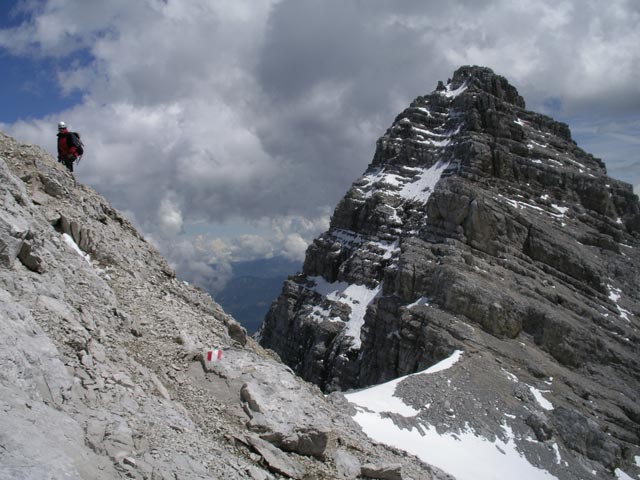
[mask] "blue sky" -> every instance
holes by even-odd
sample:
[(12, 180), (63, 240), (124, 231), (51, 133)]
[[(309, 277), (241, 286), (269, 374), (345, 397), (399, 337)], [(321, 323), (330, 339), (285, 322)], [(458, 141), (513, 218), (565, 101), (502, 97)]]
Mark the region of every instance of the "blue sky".
[[(90, 57), (86, 52), (76, 52), (68, 57), (59, 58), (31, 55), (13, 55), (6, 49), (0, 49), (0, 64), (2, 68), (3, 87), (0, 91), (0, 104), (4, 105), (0, 112), (0, 122), (7, 123), (12, 123), (18, 120), (27, 120), (40, 118), (50, 113), (64, 111), (81, 101), (81, 93), (77, 91), (72, 93), (63, 94), (58, 85), (57, 71), (68, 69), (72, 64), (82, 60), (89, 61)], [(0, 29), (4, 30), (13, 26), (29, 20), (30, 16), (19, 8), (21, 2), (9, 1), (0, 2)]]
[(4, 53), (0, 57), (3, 74), (3, 87), (0, 93), (0, 98), (3, 108), (0, 112), (0, 122), (10, 123), (20, 119), (26, 120), (38, 118), (55, 111), (62, 111), (81, 101), (74, 95), (61, 95), (58, 91), (56, 78), (51, 76), (51, 72), (55, 69), (55, 62), (43, 59), (30, 59), (16, 58)]
[(76, 174), (81, 181), (94, 187), (128, 216), (186, 278), (205, 286), (219, 285), (229, 274), (229, 261), (280, 255), (301, 259), (308, 241), (325, 229), (334, 206), (371, 161), (377, 139), (414, 97), (428, 93), (462, 64), (482, 64), (507, 77), (525, 99), (529, 108), (568, 123), (580, 147), (604, 159), (610, 174), (640, 188), (640, 4), (632, 0), (541, 0), (537, 2), (514, 0), (427, 2), (420, 0), (192, 0), (186, 3), (173, 0), (26, 0), (0, 3), (0, 66), (2, 74), (0, 129), (20, 140), (55, 150), (55, 124), (62, 119), (82, 133), (89, 150)]

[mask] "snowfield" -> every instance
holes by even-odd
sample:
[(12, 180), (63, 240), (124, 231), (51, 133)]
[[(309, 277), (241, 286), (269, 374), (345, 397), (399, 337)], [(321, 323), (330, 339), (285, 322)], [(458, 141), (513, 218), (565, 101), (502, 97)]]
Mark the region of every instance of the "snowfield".
[(388, 190), (388, 193), (397, 195), (405, 200), (426, 203), (434, 189), (436, 184), (440, 179), (444, 171), (449, 166), (449, 162), (440, 161), (428, 168), (416, 168), (412, 170), (410, 178), (401, 176), (395, 173), (387, 173), (383, 168), (378, 171), (364, 176), (363, 180), (368, 182), (361, 187), (365, 194), (365, 198), (369, 198), (376, 192), (380, 190)]
[[(382, 283), (372, 289), (370, 289), (363, 285), (349, 284), (345, 282), (338, 282), (330, 283), (319, 276), (308, 278), (316, 284), (312, 289), (316, 292), (324, 296), (329, 300), (350, 306), (351, 311), (345, 332), (349, 336), (353, 339), (352, 344), (353, 348), (357, 350), (361, 348), (360, 332), (363, 325), (367, 308), (375, 298), (379, 295), (382, 290)], [(322, 314), (323, 310), (313, 311), (317, 316)]]
[[(492, 441), (479, 435), (468, 425), (462, 432), (452, 432), (438, 433), (435, 427), (417, 418), (421, 411), (405, 404), (399, 397), (394, 396), (398, 384), (409, 376), (405, 376), (377, 386), (346, 394), (345, 398), (356, 406), (357, 412), (353, 418), (359, 423), (367, 435), (377, 441), (406, 451), (454, 476), (458, 480), (501, 480), (514, 477), (519, 480), (541, 480), (558, 479), (547, 471), (534, 466), (517, 450), (513, 433), (506, 421), (501, 425), (505, 440), (498, 438)], [(442, 372), (454, 366), (462, 357), (462, 351), (456, 351), (451, 356), (426, 370), (412, 375), (428, 375), (438, 372)], [(387, 415), (389, 412), (407, 418), (414, 417), (413, 426), (401, 428)], [(534, 394), (539, 402), (547, 409), (551, 404), (536, 390)]]

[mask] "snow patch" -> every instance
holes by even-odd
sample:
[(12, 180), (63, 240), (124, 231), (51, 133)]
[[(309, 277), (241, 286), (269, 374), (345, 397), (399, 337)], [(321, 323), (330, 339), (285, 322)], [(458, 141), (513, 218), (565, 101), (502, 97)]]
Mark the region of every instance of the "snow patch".
[(564, 214), (570, 209), (567, 207), (561, 207), (555, 204), (550, 205), (562, 215), (564, 216)]
[(418, 143), (427, 144), (438, 147), (443, 147), (447, 146), (451, 143), (450, 139), (439, 140), (435, 140), (427, 139), (428, 140), (423, 140), (418, 142)]
[(553, 449), (555, 454), (557, 464), (561, 464), (562, 460), (558, 444), (556, 443), (555, 442), (552, 446)]
[(417, 306), (424, 306), (429, 305), (429, 299), (426, 297), (420, 297), (419, 299), (412, 303), (406, 306), (409, 310), (410, 309)]
[[(452, 137), (459, 133), (461, 127), (458, 128), (445, 134), (438, 133), (428, 130), (417, 127), (412, 125), (411, 129), (419, 133), (419, 137), (423, 139), (417, 142), (424, 144), (428, 144), (437, 147), (444, 147), (450, 144)], [(428, 137), (432, 137), (441, 138), (437, 140)]]
[(518, 383), (519, 381), (518, 377), (514, 374), (508, 371), (504, 368), (501, 368), (501, 369), (505, 374), (509, 380), (515, 383)]
[(535, 141), (531, 140), (531, 144), (535, 145), (541, 148), (546, 148), (549, 146), (546, 144), (542, 144)]
[(458, 362), (462, 355), (462, 351), (456, 350), (451, 356), (443, 360), (423, 371), (398, 378), (388, 382), (351, 393), (344, 394), (347, 400), (368, 412), (379, 413), (385, 412), (398, 414), (407, 417), (412, 417), (417, 415), (421, 412), (405, 404), (400, 398), (395, 396), (395, 391), (398, 384), (407, 378), (413, 376), (437, 373), (448, 369)]
[(377, 184), (393, 186), (394, 187), (398, 187), (401, 185), (401, 181), (402, 177), (398, 175), (390, 173), (385, 173), (384, 167), (383, 168), (373, 173), (365, 176), (362, 178), (369, 183), (362, 188), (370, 187)]
[(529, 386), (529, 388), (534, 397), (540, 406), (544, 409), (549, 411), (554, 409), (553, 404), (549, 401), (542, 395), (542, 391), (539, 390), (532, 386)]
[(412, 130), (413, 130), (425, 135), (430, 136), (441, 137), (445, 138), (449, 136), (450, 135), (436, 133), (430, 130), (423, 129), (418, 127), (414, 125), (411, 126)]
[(89, 265), (92, 265), (90, 256), (81, 250), (80, 248), (69, 234), (65, 233), (62, 234), (62, 238), (65, 244), (66, 244), (74, 251), (80, 256), (86, 260)]
[(330, 283), (320, 276), (308, 277), (316, 285), (310, 289), (324, 296), (329, 300), (347, 305), (351, 310), (345, 333), (353, 339), (352, 345), (355, 350), (360, 349), (361, 345), (360, 332), (364, 322), (364, 318), (368, 307), (372, 302), (382, 291), (382, 283), (372, 289), (363, 285), (351, 284), (344, 282), (336, 282)]
[(448, 98), (455, 98), (465, 91), (467, 87), (466, 81), (465, 83), (455, 90), (451, 90), (451, 84), (447, 84), (446, 89), (443, 94)]
[(562, 163), (556, 160), (552, 159), (548, 159), (549, 162), (561, 167), (564, 166)]
[(463, 353), (461, 350), (455, 350), (451, 356), (443, 360), (423, 371), (413, 375), (430, 374), (440, 372), (449, 369), (459, 361)]
[(383, 418), (376, 413), (359, 410), (354, 417), (367, 435), (377, 441), (399, 448), (417, 456), (427, 463), (434, 465), (452, 475), (458, 480), (494, 480), (498, 478), (517, 478), (521, 480), (537, 480), (558, 479), (547, 471), (534, 466), (517, 450), (512, 430), (507, 426), (503, 426), (507, 441), (496, 438), (494, 442), (480, 436), (468, 426), (461, 432), (439, 434), (434, 426), (422, 425), (409, 429), (398, 428), (390, 418)]
[(449, 162), (438, 162), (428, 168), (414, 168), (409, 174), (409, 178), (392, 173), (386, 173), (384, 168), (366, 175), (362, 178), (366, 183), (359, 188), (366, 190), (365, 194), (365, 198), (369, 198), (377, 191), (381, 189), (385, 190), (390, 194), (395, 194), (407, 200), (415, 200), (423, 202), (427, 201), (444, 170), (449, 166)]
[[(541, 213), (545, 213), (553, 217), (560, 219), (564, 218), (566, 213), (570, 209), (567, 207), (563, 207), (553, 204), (552, 203), (552, 207), (560, 213), (553, 213), (538, 206), (525, 202), (505, 197), (504, 195), (498, 193), (498, 197), (504, 200), (508, 204), (517, 209), (532, 209)], [(542, 199), (546, 199), (547, 195), (540, 198)], [(566, 225), (563, 222), (562, 226)]]
[(386, 260), (391, 259), (395, 253), (399, 252), (400, 248), (399, 247), (399, 239), (391, 243), (377, 242), (370, 242), (370, 244), (375, 246), (384, 251), (383, 257), (382, 258)]
[(617, 288), (614, 288), (611, 284), (607, 285), (609, 292), (608, 297), (615, 303), (618, 310), (620, 318), (624, 319), (625, 321), (630, 322), (630, 318), (631, 312), (621, 307), (618, 302), (622, 295), (622, 291)]
[(322, 308), (316, 305), (313, 308), (308, 317), (318, 322), (321, 322), (327, 320), (331, 322), (341, 322), (342, 320), (338, 317), (332, 317), (330, 311)]
[(404, 401), (398, 397), (394, 396), (397, 385), (407, 377), (402, 377), (367, 389), (344, 395), (348, 401), (360, 407), (360, 411), (365, 411), (372, 414), (378, 414), (384, 412), (391, 412), (406, 417), (414, 417), (421, 412), (404, 403)]
[(420, 201), (426, 203), (432, 192), (436, 184), (440, 179), (443, 172), (450, 163), (441, 161), (429, 168), (421, 169), (421, 173), (418, 174), (416, 180), (403, 186), (400, 192), (400, 196), (408, 200)]
[(508, 204), (517, 209), (522, 209), (529, 208), (542, 212), (546, 211), (543, 208), (524, 202), (508, 198), (500, 194), (497, 196), (505, 200)]
[[(335, 229), (330, 231), (330, 237), (338, 241), (342, 246), (346, 246), (350, 248), (360, 248), (373, 247), (383, 251), (382, 259), (390, 259), (400, 250), (398, 239), (393, 242), (376, 241), (370, 240), (365, 236), (356, 233), (351, 231), (340, 229)], [(401, 219), (397, 216), (397, 212), (394, 211), (394, 216), (392, 217), (401, 223)]]
[(609, 293), (608, 297), (614, 302), (617, 303), (618, 301), (621, 297), (621, 290), (615, 288), (610, 285), (608, 285)]
[(330, 230), (330, 234), (342, 244), (355, 244), (359, 245), (365, 241), (365, 237), (349, 230), (337, 229)]
[(634, 480), (632, 477), (625, 472), (619, 468), (618, 467), (615, 471), (616, 478), (620, 480)]

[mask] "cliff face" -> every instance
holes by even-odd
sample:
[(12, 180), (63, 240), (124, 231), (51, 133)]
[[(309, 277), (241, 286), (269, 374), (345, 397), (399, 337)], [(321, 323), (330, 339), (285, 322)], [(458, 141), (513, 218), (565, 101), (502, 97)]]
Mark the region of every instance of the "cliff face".
[[(525, 101), (506, 80), (483, 67), (461, 67), (446, 86), (440, 83), (433, 93), (415, 99), (378, 141), (373, 161), (335, 209), (329, 230), (316, 239), (307, 251), (303, 274), (286, 281), (259, 334), (261, 344), (276, 351), (296, 373), (327, 391), (365, 387), (425, 369), (459, 350), (464, 352), (458, 388), (467, 398), (454, 397), (423, 378), (412, 391), (425, 403), (438, 404), (442, 408), (424, 412), (423, 425), (448, 424), (453, 432), (467, 421), (474, 430), (500, 435), (484, 416), (489, 407), (512, 413), (520, 433), (543, 442), (556, 438), (571, 460), (565, 478), (580, 478), (583, 466), (595, 461), (597, 471), (634, 463), (631, 454), (640, 442), (640, 348), (640, 205), (630, 186), (607, 176), (603, 162), (577, 147), (566, 125), (525, 109)], [(555, 407), (551, 412), (543, 410), (523, 385), (542, 388)], [(455, 421), (446, 418), (449, 410), (457, 412)], [(510, 383), (509, 374), (521, 380)]]
[(162, 257), (136, 231), (129, 222), (94, 191), (76, 183), (73, 177), (41, 150), (0, 134), (0, 419), (0, 479), (201, 479), (352, 478), (364, 471), (379, 479), (384, 471), (394, 471), (397, 478), (447, 478), (416, 459), (372, 443), (340, 409), (266, 353), (208, 295), (180, 281)]

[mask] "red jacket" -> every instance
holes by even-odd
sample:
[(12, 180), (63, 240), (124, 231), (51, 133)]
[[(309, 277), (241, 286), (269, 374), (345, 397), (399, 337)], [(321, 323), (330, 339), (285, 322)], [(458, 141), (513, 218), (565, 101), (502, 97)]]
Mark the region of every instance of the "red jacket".
[(76, 147), (74, 146), (67, 128), (59, 130), (58, 136), (58, 157), (60, 158), (77, 157)]

